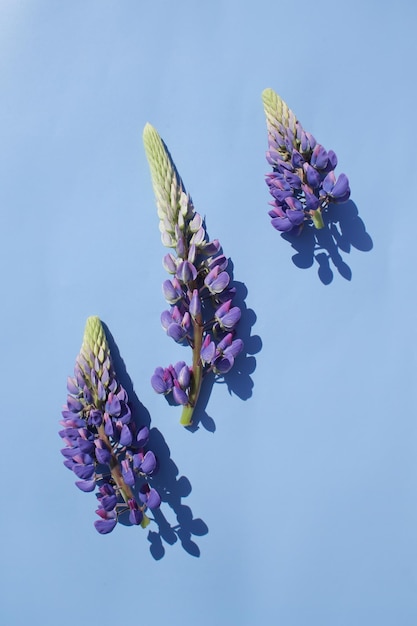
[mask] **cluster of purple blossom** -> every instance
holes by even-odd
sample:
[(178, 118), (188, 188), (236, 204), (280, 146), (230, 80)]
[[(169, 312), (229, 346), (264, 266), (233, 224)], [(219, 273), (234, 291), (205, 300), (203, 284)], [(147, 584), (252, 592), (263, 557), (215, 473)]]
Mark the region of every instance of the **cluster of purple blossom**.
[[(112, 532), (121, 513), (128, 512), (131, 524), (146, 526), (149, 522), (145, 510), (159, 507), (161, 501), (158, 492), (148, 484), (147, 479), (157, 470), (157, 461), (153, 451), (145, 450), (150, 430), (145, 426), (137, 429), (130, 410), (127, 393), (116, 378), (103, 328), (97, 317), (88, 318), (83, 346), (75, 364), (74, 376), (68, 378), (67, 387), (68, 391), (67, 402), (62, 413), (62, 429), (59, 433), (65, 443), (62, 453), (65, 458), (64, 465), (75, 473), (78, 479), (75, 484), (84, 492), (91, 492), (97, 489), (98, 508), (96, 512), (100, 519), (95, 522), (95, 528), (102, 534)], [(142, 483), (136, 497), (134, 491), (138, 478)]]
[[(176, 257), (171, 252), (164, 257), (164, 265), (167, 270), (174, 274), (172, 280), (166, 280), (163, 285), (163, 293), (171, 308), (161, 314), (161, 323), (167, 334), (177, 342), (189, 344), (193, 350), (193, 364), (190, 368), (183, 360), (166, 368), (157, 367), (151, 380), (152, 386), (157, 393), (168, 394), (172, 392), (174, 401), (190, 409), (194, 408), (202, 379), (210, 370), (219, 375), (225, 374), (233, 367), (235, 358), (243, 348), (243, 340), (234, 338), (235, 328), (241, 316), (240, 307), (233, 306), (234, 288), (229, 286), (230, 276), (226, 270), (228, 262), (225, 256), (221, 253), (218, 241), (207, 242), (201, 216), (192, 210), (191, 200), (189, 200), (190, 219), (185, 221), (182, 235), (182, 240), (188, 252), (186, 259)], [(199, 243), (185, 244), (193, 238), (192, 224), (199, 223)], [(191, 411), (186, 411), (187, 418), (187, 422)]]
[(144, 142), (151, 170), (160, 221), (160, 228), (163, 244), (174, 250), (164, 256), (163, 265), (172, 278), (163, 282), (163, 294), (171, 309), (162, 312), (161, 323), (167, 334), (177, 342), (190, 345), (193, 352), (193, 361), (190, 367), (182, 361), (166, 368), (158, 367), (150, 380), (156, 393), (172, 394), (174, 401), (184, 407), (180, 422), (184, 425), (189, 425), (197, 402), (204, 375), (211, 371), (219, 375), (225, 374), (233, 367), (235, 358), (243, 348), (243, 340), (235, 338), (235, 328), (241, 317), (241, 309), (233, 304), (236, 289), (230, 286), (230, 275), (227, 270), (228, 260), (222, 252), (219, 240), (209, 241), (201, 215), (195, 211), (192, 202), (175, 170), (171, 158), (157, 132), (148, 123), (144, 132)]
[(288, 232), (294, 229), (300, 233), (305, 221), (311, 220), (317, 229), (324, 227), (322, 212), (332, 203), (346, 202), (350, 195), (349, 181), (345, 174), (340, 174), (337, 180), (334, 171), (337, 165), (337, 155), (331, 150), (327, 151), (318, 143), (312, 135), (304, 130), (294, 114), (273, 90), (268, 89), (263, 92), (263, 98), (268, 130), (268, 150), (266, 154), (267, 160), (274, 170), (266, 176), (266, 182), (274, 199), (273, 208), (269, 213), (273, 227), (280, 231)]

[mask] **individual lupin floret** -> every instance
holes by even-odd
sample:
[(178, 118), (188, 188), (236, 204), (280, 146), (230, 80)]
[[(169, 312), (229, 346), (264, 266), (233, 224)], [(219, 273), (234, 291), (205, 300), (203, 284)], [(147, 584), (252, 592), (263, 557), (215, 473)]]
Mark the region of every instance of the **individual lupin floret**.
[[(59, 433), (66, 445), (61, 452), (65, 458), (64, 465), (73, 471), (80, 480), (76, 481), (77, 488), (85, 492), (96, 491), (99, 507), (96, 512), (100, 518), (94, 525), (99, 534), (107, 534), (113, 530), (121, 514), (129, 511), (129, 522), (146, 527), (150, 521), (145, 512), (147, 508), (154, 508), (160, 505), (159, 494), (145, 482), (156, 470), (157, 462), (152, 450), (145, 450), (149, 435), (149, 429), (144, 425), (138, 431), (133, 421), (126, 391), (117, 380), (104, 330), (98, 317), (88, 317), (86, 325), (83, 343), (75, 365), (74, 376), (68, 378), (67, 386), (68, 392), (67, 403), (62, 413), (62, 429)], [(152, 498), (143, 501), (143, 488), (152, 492)]]
[(281, 232), (295, 231), (300, 233), (306, 221), (311, 221), (317, 229), (324, 228), (322, 213), (332, 203), (341, 203), (347, 201), (350, 195), (349, 181), (346, 175), (341, 173), (336, 180), (334, 172), (337, 165), (337, 156), (332, 150), (326, 151), (311, 134), (305, 131), (285, 102), (271, 89), (265, 89), (262, 95), (268, 130), (268, 151), (265, 155), (274, 172), (266, 175), (266, 181), (273, 199), (272, 209), (269, 213), (272, 225)]
[(163, 244), (173, 250), (163, 258), (163, 265), (172, 278), (163, 282), (163, 294), (171, 308), (161, 314), (161, 323), (167, 334), (177, 342), (191, 345), (194, 357), (190, 368), (183, 361), (167, 368), (157, 367), (150, 383), (156, 392), (162, 394), (172, 394), (174, 402), (183, 406), (180, 423), (186, 426), (191, 425), (193, 412), (197, 403), (204, 376), (211, 371), (222, 376), (232, 368), (235, 358), (243, 348), (243, 341), (233, 339), (241, 314), (239, 307), (231, 305), (236, 290), (229, 286), (230, 276), (227, 270), (228, 260), (222, 253), (218, 240), (209, 241), (202, 216), (195, 211), (191, 198), (187, 193), (168, 152), (158, 133), (151, 125), (147, 124), (144, 130), (144, 145), (150, 168), (160, 222), (159, 227)]

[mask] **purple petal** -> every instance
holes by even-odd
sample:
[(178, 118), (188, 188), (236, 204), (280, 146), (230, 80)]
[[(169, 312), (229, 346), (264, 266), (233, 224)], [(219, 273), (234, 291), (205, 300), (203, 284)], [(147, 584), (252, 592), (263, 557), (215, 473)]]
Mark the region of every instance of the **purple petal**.
[(82, 481), (76, 481), (75, 484), (79, 489), (85, 492), (91, 492), (95, 490), (96, 484), (95, 480), (89, 480), (91, 481), (84, 480), (80, 480)]
[(101, 380), (98, 380), (97, 387), (97, 391), (99, 400), (104, 401), (106, 398), (106, 391), (103, 384), (102, 384)]
[(303, 156), (296, 150), (293, 150), (291, 160), (293, 167), (297, 168), (301, 168), (303, 166), (304, 160)]
[(285, 177), (287, 181), (290, 185), (292, 189), (300, 189), (301, 187), (301, 180), (298, 175), (297, 175), (293, 173), (290, 172), (286, 173)]
[(94, 525), (97, 531), (101, 534), (107, 534), (111, 532), (117, 524), (117, 520), (115, 519), (101, 519), (96, 521), (95, 520)]
[(294, 226), (296, 226), (300, 224), (304, 221), (305, 217), (304, 211), (300, 210), (288, 210), (287, 212), (287, 216), (290, 221), (293, 225)]
[(349, 182), (347, 176), (343, 173), (339, 175), (339, 176), (335, 184), (331, 193), (332, 197), (338, 200), (347, 200), (350, 194)]
[(113, 423), (111, 419), (107, 413), (105, 413), (104, 416), (104, 426), (105, 434), (110, 437), (114, 437), (114, 430)]
[(128, 405), (126, 402), (121, 402), (121, 412), (117, 420), (124, 424), (129, 424), (131, 421), (131, 411)]
[(87, 480), (91, 479), (94, 474), (95, 469), (93, 464), (91, 464), (85, 465), (76, 463), (73, 467), (73, 470), (77, 477), (83, 480)]
[(129, 514), (129, 521), (134, 525), (138, 525), (142, 522), (143, 516), (143, 514), (141, 510), (136, 509), (132, 509)]
[(163, 265), (166, 271), (171, 274), (175, 274), (176, 272), (176, 266), (175, 257), (170, 253), (168, 253), (163, 259)]
[(125, 403), (128, 402), (128, 396), (126, 390), (120, 385), (119, 391), (116, 394), (121, 403)]
[(184, 365), (184, 366), (181, 370), (178, 376), (178, 381), (180, 385), (183, 389), (187, 389), (190, 383), (191, 374), (190, 369), (187, 365)]
[(328, 168), (330, 165), (330, 168), (334, 170), (336, 168), (338, 161), (337, 157), (333, 150), (329, 150), (328, 153), (328, 160), (329, 158)]
[(325, 169), (327, 165), (328, 161), (328, 154), (324, 147), (319, 144), (317, 144), (314, 149), (311, 158), (311, 165), (318, 169)]
[(152, 509), (157, 508), (160, 506), (161, 502), (161, 498), (158, 492), (153, 488), (151, 488), (148, 494), (147, 505), (148, 507)]
[(238, 339), (234, 340), (229, 348), (227, 348), (227, 355), (231, 355), (231, 356), (235, 357), (243, 350), (244, 344), (242, 340), (241, 339)]
[(175, 234), (177, 238), (176, 251), (177, 255), (179, 258), (183, 258), (185, 254), (185, 241), (179, 229), (178, 225), (176, 225), (176, 232)]
[(286, 199), (285, 203), (290, 209), (298, 211), (303, 209), (302, 204), (297, 198), (293, 197), (290, 197)]
[(165, 331), (172, 322), (172, 316), (170, 311), (166, 310), (161, 314), (160, 320), (161, 318), (161, 322), (163, 329), (164, 327)]
[(67, 389), (69, 393), (75, 396), (79, 395), (80, 390), (76, 382), (75, 378), (71, 377), (67, 377)]
[(84, 420), (83, 420), (75, 415), (69, 411), (62, 411), (62, 415), (65, 419), (62, 421), (60, 421), (60, 424), (65, 426), (70, 427), (70, 426), (76, 428), (84, 426), (85, 424)]
[(292, 189), (288, 190), (282, 190), (274, 188), (270, 188), (270, 192), (271, 194), (279, 204), (282, 204), (285, 200), (287, 198), (292, 196), (293, 195), (293, 191)]
[(319, 198), (313, 194), (306, 192), (305, 191), (306, 209), (308, 211), (315, 210), (318, 208), (319, 204)]
[(221, 327), (225, 330), (232, 330), (236, 325), (239, 321), (241, 316), (241, 311), (239, 307), (232, 307), (228, 313), (227, 313), (219, 319), (216, 313), (216, 317)]
[(73, 460), (69, 458), (63, 462), (64, 466), (73, 471), (75, 464)]
[(185, 405), (187, 404), (189, 399), (188, 398), (187, 394), (183, 391), (179, 385), (178, 381), (174, 381), (173, 393), (173, 397), (176, 403), (181, 405)]
[(167, 331), (167, 335), (179, 343), (183, 341), (187, 333), (186, 329), (183, 328), (180, 324), (176, 323), (171, 323), (168, 328)]
[(172, 388), (172, 384), (170, 385), (169, 386), (168, 380), (164, 379), (161, 375), (155, 373), (151, 378), (151, 384), (156, 393), (163, 394), (167, 393)]
[(130, 429), (128, 425), (124, 424), (123, 425), (121, 430), (120, 439), (120, 444), (123, 446), (129, 446), (132, 442), (132, 434)]
[(287, 218), (282, 218), (276, 217), (271, 220), (271, 223), (273, 227), (277, 230), (284, 232), (291, 231), (293, 227), (293, 225), (290, 220), (286, 217)]
[(201, 314), (201, 304), (199, 296), (199, 292), (197, 288), (193, 292), (189, 307), (189, 312), (191, 316), (195, 319), (197, 316)]
[(93, 396), (91, 392), (87, 386), (85, 385), (83, 389), (83, 395), (84, 399), (87, 404), (91, 404), (93, 401)]
[(187, 310), (184, 314), (181, 324), (182, 327), (187, 331), (190, 329), (191, 325), (191, 317), (188, 311)]
[(177, 379), (181, 371), (186, 365), (185, 361), (179, 361), (181, 362), (177, 362), (173, 367), (173, 378), (176, 379)]
[(210, 285), (207, 285), (211, 293), (217, 294), (222, 292), (228, 285), (230, 281), (230, 275), (226, 272), (221, 272), (216, 279), (212, 281)]
[(67, 400), (67, 404), (68, 410), (74, 413), (79, 413), (83, 408), (83, 404), (78, 399), (71, 397), (73, 396), (68, 396)]
[(313, 167), (309, 164), (305, 163), (303, 167), (306, 177), (307, 182), (310, 187), (315, 188), (319, 185), (321, 180), (320, 173)]
[(121, 408), (121, 404), (119, 399), (116, 395), (110, 394), (107, 403), (106, 401), (105, 410), (110, 416), (117, 417), (120, 415)]
[(231, 354), (229, 355), (225, 354), (217, 358), (214, 362), (214, 368), (216, 372), (223, 374), (228, 372), (233, 367), (234, 363), (234, 358)]
[(100, 500), (101, 504), (105, 511), (109, 512), (113, 510), (115, 507), (117, 503), (117, 496), (115, 495), (108, 495), (110, 496), (105, 496)]
[(170, 280), (165, 280), (162, 286), (163, 294), (165, 299), (168, 303), (173, 304), (182, 298), (182, 293), (177, 290), (174, 286)]
[(146, 474), (151, 474), (155, 469), (157, 462), (156, 463), (156, 458), (153, 452), (152, 451), (148, 451), (145, 455), (142, 462), (140, 467), (140, 471)]
[(80, 437), (79, 437), (77, 441), (77, 443), (80, 449), (83, 453), (87, 453), (90, 454), (94, 451), (95, 447), (94, 442), (89, 440), (84, 439)]
[(331, 194), (332, 191), (336, 181), (335, 175), (333, 171), (330, 171), (323, 180), (322, 185), (323, 190), (328, 194)]
[(80, 451), (78, 447), (74, 447), (68, 448), (69, 447), (60, 450), (62, 455), (66, 458), (70, 458), (71, 459), (79, 454)]
[(209, 256), (213, 256), (217, 254), (220, 250), (220, 244), (218, 240), (217, 239), (210, 242), (209, 242), (203, 246), (202, 252), (206, 255)]
[(219, 268), (218, 272), (223, 271), (227, 268), (228, 264), (228, 260), (226, 256), (222, 254), (210, 259), (208, 259), (207, 264), (207, 265), (210, 269), (211, 270), (218, 266)]
[(203, 362), (207, 363), (211, 363), (215, 355), (216, 349), (215, 343), (211, 341), (209, 336), (207, 336), (204, 341), (203, 344), (202, 348), (200, 352), (200, 356)]
[(139, 430), (139, 431), (137, 435), (137, 443), (139, 447), (143, 447), (147, 442), (149, 438), (149, 429), (145, 426)]
[(197, 248), (195, 244), (193, 243), (192, 243), (189, 248), (187, 260), (192, 264), (194, 264), (197, 256)]
[(135, 478), (132, 470), (127, 460), (123, 460), (121, 463), (122, 467), (122, 472), (123, 478), (127, 485), (132, 486), (135, 484)]
[(179, 281), (183, 283), (188, 283), (196, 279), (197, 275), (197, 270), (193, 264), (186, 260), (180, 263), (177, 269), (176, 275)]
[(103, 496), (108, 495), (115, 495), (115, 491), (112, 485), (108, 483), (104, 483), (99, 487), (99, 491)]
[(109, 464), (109, 463), (111, 459), (111, 454), (109, 450), (107, 448), (103, 447), (97, 447), (95, 451), (95, 453), (97, 461), (101, 464)]
[(205, 237), (206, 235), (205, 230), (203, 226), (201, 226), (192, 236), (190, 242), (191, 244), (196, 246), (198, 247), (204, 244)]

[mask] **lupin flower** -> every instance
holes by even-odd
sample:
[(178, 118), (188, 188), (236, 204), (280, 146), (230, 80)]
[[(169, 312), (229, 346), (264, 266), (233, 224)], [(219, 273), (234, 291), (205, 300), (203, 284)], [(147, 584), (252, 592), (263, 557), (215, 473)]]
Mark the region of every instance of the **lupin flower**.
[[(146, 483), (148, 478), (156, 469), (157, 462), (153, 452), (145, 449), (150, 431), (144, 426), (138, 430), (133, 422), (126, 391), (117, 380), (104, 330), (98, 317), (88, 317), (82, 346), (75, 365), (74, 376), (68, 378), (67, 386), (68, 392), (67, 403), (62, 413), (62, 429), (59, 433), (66, 446), (61, 452), (65, 458), (64, 465), (73, 471), (77, 477), (76, 486), (86, 493), (95, 490), (99, 505), (96, 512), (100, 518), (94, 524), (97, 531), (102, 534), (110, 533), (116, 525), (120, 514), (128, 511), (130, 523), (146, 527), (150, 521), (145, 512), (147, 508), (154, 508), (160, 505), (159, 494)], [(143, 493), (153, 493), (148, 499), (143, 499)]]
[(349, 180), (344, 173), (336, 179), (334, 172), (337, 164), (336, 154), (332, 150), (326, 151), (311, 134), (305, 131), (285, 102), (271, 89), (265, 89), (262, 95), (268, 130), (268, 149), (266, 159), (274, 171), (266, 176), (266, 181), (273, 199), (272, 209), (269, 213), (273, 227), (280, 231), (286, 232), (294, 230), (300, 233), (305, 222), (311, 220), (316, 228), (324, 228), (322, 212), (328, 208), (329, 204), (345, 202), (350, 196)]
[(172, 394), (174, 402), (183, 406), (180, 423), (185, 426), (191, 425), (193, 412), (197, 403), (203, 378), (210, 371), (222, 376), (233, 367), (235, 357), (243, 349), (243, 341), (234, 338), (235, 328), (241, 316), (240, 308), (231, 304), (236, 291), (229, 286), (230, 276), (227, 271), (228, 259), (222, 254), (219, 240), (209, 241), (201, 215), (195, 211), (191, 198), (186, 191), (167, 150), (158, 133), (151, 125), (146, 124), (143, 135), (146, 154), (149, 162), (160, 223), (162, 243), (173, 250), (163, 258), (163, 265), (172, 278), (163, 282), (163, 294), (171, 308), (161, 314), (161, 323), (167, 334), (179, 343), (189, 344), (193, 350), (192, 366), (187, 366), (183, 361), (165, 368), (157, 367), (150, 382), (157, 393)]

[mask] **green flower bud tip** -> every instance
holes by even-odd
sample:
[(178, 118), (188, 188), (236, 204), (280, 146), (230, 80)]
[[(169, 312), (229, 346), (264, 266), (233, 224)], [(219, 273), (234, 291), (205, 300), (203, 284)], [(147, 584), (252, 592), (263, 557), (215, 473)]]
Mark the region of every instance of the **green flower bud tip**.
[(154, 191), (157, 201), (158, 209), (165, 213), (167, 206), (175, 207), (177, 200), (177, 196), (180, 186), (170, 157), (161, 138), (156, 130), (151, 124), (146, 123), (143, 133), (143, 139), (145, 151), (150, 168)]
[(101, 363), (103, 363), (106, 357), (109, 356), (109, 348), (103, 326), (98, 316), (90, 316), (87, 320), (85, 328), (81, 351), (86, 360), (90, 362), (91, 354), (98, 358)]
[(286, 127), (290, 127), (293, 132), (295, 131), (295, 122), (296, 120), (294, 115), (287, 105), (273, 89), (267, 88), (262, 93), (262, 97), (268, 128), (277, 128), (277, 122)]

